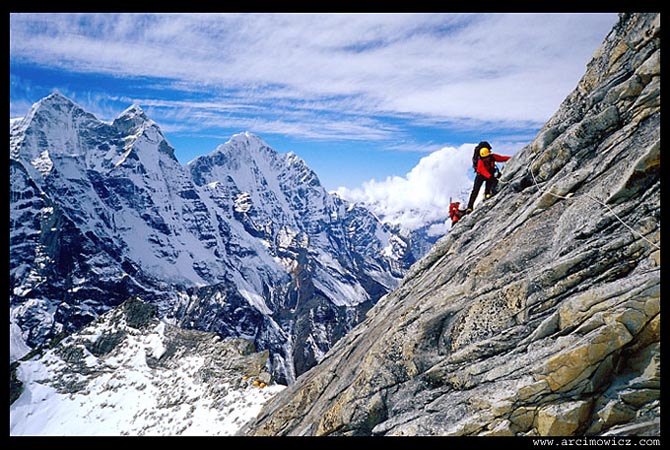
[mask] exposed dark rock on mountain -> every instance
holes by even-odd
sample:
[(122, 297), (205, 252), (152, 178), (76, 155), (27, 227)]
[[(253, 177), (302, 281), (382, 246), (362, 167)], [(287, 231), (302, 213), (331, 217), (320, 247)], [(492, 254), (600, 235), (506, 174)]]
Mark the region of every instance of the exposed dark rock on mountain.
[(25, 118), (10, 122), (10, 320), (13, 340), (24, 353), (83, 327), (104, 312), (137, 294), (157, 307), (160, 317), (167, 317), (184, 328), (216, 332), (222, 337), (248, 338), (271, 353), (272, 372), (287, 383), (319, 361), (332, 344), (354, 326), (379, 298), (394, 288), (425, 245), (419, 238), (382, 223), (371, 213), (327, 192), (311, 169), (296, 154), (279, 154), (252, 133), (241, 133), (184, 168), (158, 126), (135, 104), (110, 123), (102, 122), (57, 92), (37, 102)]
[[(224, 435), (234, 433), (271, 395), (284, 388), (273, 383), (267, 369), (269, 350), (257, 352), (253, 341), (236, 338), (222, 339), (214, 333), (179, 328), (158, 319), (156, 307), (134, 297), (102, 315), (79, 331), (13, 367), (13, 374), (19, 373), (26, 383), (12, 383), (11, 396), (10, 427), (13, 435), (174, 435), (191, 434)], [(260, 387), (260, 379), (267, 385)]]
[(367, 319), (337, 343), (319, 364), (266, 404), (260, 415), (242, 431), (256, 435), (654, 435), (660, 430), (660, 14), (624, 14), (589, 63), (585, 75), (531, 144), (522, 149), (507, 164), (499, 194), (467, 216), (408, 272), (400, 286), (369, 310)]

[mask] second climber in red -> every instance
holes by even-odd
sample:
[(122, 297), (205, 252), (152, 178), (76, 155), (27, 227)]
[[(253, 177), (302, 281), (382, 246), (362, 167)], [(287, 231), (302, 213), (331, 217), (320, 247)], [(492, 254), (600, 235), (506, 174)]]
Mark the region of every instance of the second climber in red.
[(485, 199), (489, 198), (496, 193), (496, 189), (498, 182), (499, 171), (495, 165), (496, 162), (504, 162), (510, 159), (510, 156), (506, 156), (495, 154), (491, 152), (491, 145), (484, 141), (479, 144), (475, 150), (475, 154), (479, 158), (473, 158), (474, 167), (476, 174), (472, 192), (470, 196), (466, 212), (471, 212), (474, 206), (474, 203), (479, 193), (481, 187), (485, 182)]

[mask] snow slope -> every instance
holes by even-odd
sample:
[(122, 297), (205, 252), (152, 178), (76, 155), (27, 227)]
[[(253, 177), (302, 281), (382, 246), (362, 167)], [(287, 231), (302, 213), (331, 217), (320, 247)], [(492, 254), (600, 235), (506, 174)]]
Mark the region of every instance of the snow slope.
[(263, 388), (252, 385), (260, 377), (269, 381), (264, 365), (268, 353), (249, 353), (252, 344), (237, 340), (223, 341), (211, 333), (185, 332), (154, 318), (148, 318), (142, 323), (136, 323), (149, 306), (138, 300), (132, 300), (105, 315), (79, 332), (65, 339), (57, 347), (18, 365), (17, 374), (24, 384), (23, 393), (10, 407), (10, 435), (80, 436), (153, 435), (165, 436), (184, 435), (233, 435), (247, 421), (256, 415), (264, 402), (285, 387), (272, 383)]

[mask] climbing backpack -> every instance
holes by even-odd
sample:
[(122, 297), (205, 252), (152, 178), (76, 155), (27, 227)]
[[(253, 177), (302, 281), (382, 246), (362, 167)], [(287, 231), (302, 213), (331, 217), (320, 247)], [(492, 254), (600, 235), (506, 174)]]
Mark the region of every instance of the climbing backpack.
[(478, 161), (479, 161), (480, 157), (480, 150), (485, 147), (491, 150), (492, 146), (486, 141), (481, 141), (475, 148), (473, 154), (472, 160), (472, 164), (473, 170), (477, 171), (476, 170)]

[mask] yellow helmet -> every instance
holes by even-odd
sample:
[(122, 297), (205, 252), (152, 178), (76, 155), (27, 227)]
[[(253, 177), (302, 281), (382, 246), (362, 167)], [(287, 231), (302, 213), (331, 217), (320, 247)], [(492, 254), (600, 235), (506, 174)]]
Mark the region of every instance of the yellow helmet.
[(481, 157), (488, 157), (490, 154), (490, 149), (486, 147), (482, 147), (479, 152)]

